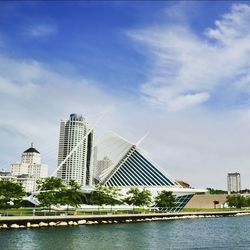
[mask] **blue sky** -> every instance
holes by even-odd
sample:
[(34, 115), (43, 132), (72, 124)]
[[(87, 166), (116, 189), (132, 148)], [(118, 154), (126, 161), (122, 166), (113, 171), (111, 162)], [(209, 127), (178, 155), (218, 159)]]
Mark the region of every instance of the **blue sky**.
[(244, 187), (249, 187), (249, 180), (250, 116), (249, 102), (250, 92), (250, 27), (250, 6), (249, 2), (229, 1), (188, 1), (184, 2), (172, 1), (125, 1), (95, 1), (90, 2), (74, 1), (62, 1), (26, 2), (2, 1), (0, 5), (0, 102), (1, 108), (0, 133), (1, 143), (0, 168), (8, 168), (10, 163), (19, 160), (20, 154), (33, 140), (41, 152), (46, 163), (49, 163), (51, 173), (56, 166), (59, 126), (59, 121), (68, 117), (70, 113), (82, 113), (91, 125), (104, 110), (109, 109), (109, 113), (100, 124), (97, 135), (109, 130), (113, 130), (132, 141), (136, 141), (148, 131), (148, 137), (143, 141), (142, 145), (154, 160), (173, 176), (188, 182), (197, 187), (215, 186), (221, 188), (226, 188), (226, 172), (237, 171), (242, 173)]
[[(147, 79), (144, 70), (147, 65), (147, 58), (135, 49), (136, 45), (132, 43), (126, 32), (130, 30), (138, 29), (153, 25), (158, 26), (181, 22), (178, 16), (166, 16), (167, 9), (178, 8), (176, 2), (167, 2), (161, 1), (157, 2), (103, 2), (99, 1), (95, 2), (55, 2), (1, 2), (1, 33), (6, 39), (7, 44), (1, 52), (16, 58), (27, 58), (48, 64), (51, 67), (60, 72), (64, 63), (63, 72), (65, 69), (69, 73), (94, 79), (106, 86), (111, 86), (118, 91), (129, 91), (126, 89), (136, 87)], [(180, 13), (191, 28), (201, 35), (206, 27), (213, 25), (214, 18), (229, 9), (230, 3), (215, 3), (212, 7), (210, 2), (191, 2), (189, 3), (180, 3)], [(119, 84), (116, 83), (119, 78)]]
[[(127, 29), (131, 28), (146, 22), (145, 18), (140, 12), (140, 8), (137, 9), (138, 4), (134, 5), (107, 3), (96, 2), (91, 3), (83, 2), (77, 2), (31, 3), (26, 4), (10, 3), (3, 3), (8, 7), (9, 11), (1, 21), (4, 33), (9, 37), (9, 53), (16, 57), (26, 57), (43, 62), (48, 63), (53, 67), (60, 72), (61, 67), (65, 62), (73, 66), (68, 69), (69, 73), (76, 73), (80, 76), (89, 77), (118, 89), (137, 82), (143, 77), (143, 72), (137, 70), (143, 66), (143, 57), (136, 52), (132, 46), (127, 46), (128, 42), (128, 38), (125, 33)], [(32, 35), (32, 30), (37, 30), (37, 35)], [(121, 84), (117, 85), (117, 78), (120, 78)], [(150, 9), (146, 6), (145, 10), (148, 14)]]

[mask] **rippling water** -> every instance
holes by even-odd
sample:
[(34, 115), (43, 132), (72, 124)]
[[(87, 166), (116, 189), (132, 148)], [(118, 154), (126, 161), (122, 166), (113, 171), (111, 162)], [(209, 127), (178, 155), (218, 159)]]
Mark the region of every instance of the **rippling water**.
[(250, 217), (227, 217), (223, 218), (193, 219), (166, 221), (114, 224), (91, 225), (75, 227), (49, 228), (27, 229), (22, 229), (0, 230), (0, 249), (18, 249), (35, 250), (40, 249), (44, 250), (51, 249), (55, 250), (60, 249), (96, 249), (189, 249), (250, 249)]

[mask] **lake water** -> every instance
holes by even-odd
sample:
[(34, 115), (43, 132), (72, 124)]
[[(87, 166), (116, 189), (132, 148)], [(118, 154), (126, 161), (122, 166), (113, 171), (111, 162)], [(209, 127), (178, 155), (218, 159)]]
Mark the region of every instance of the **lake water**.
[(0, 230), (0, 249), (8, 250), (11, 249), (39, 250), (76, 249), (137, 249), (237, 249), (250, 249), (250, 216), (243, 217), (233, 217), (217, 218), (195, 219), (134, 223), (93, 225), (74, 227), (50, 228), (26, 229), (22, 229)]

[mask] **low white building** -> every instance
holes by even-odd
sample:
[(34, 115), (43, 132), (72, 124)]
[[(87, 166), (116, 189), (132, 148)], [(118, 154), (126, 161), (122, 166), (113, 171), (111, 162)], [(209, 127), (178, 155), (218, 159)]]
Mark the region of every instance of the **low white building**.
[(36, 191), (37, 187), (37, 180), (48, 177), (48, 167), (46, 164), (42, 164), (41, 161), (41, 156), (38, 150), (34, 148), (33, 143), (32, 143), (30, 148), (24, 151), (21, 157), (21, 163), (18, 162), (16, 163), (11, 164), (11, 170), (12, 176), (16, 177), (18, 182), (22, 183), (24, 188), (26, 192), (32, 192)]

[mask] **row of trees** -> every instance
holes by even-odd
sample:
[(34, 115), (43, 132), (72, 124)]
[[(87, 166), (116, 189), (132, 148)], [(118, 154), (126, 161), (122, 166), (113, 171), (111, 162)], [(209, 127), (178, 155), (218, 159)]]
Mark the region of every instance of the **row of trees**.
[[(99, 185), (96, 186), (95, 190), (88, 194), (81, 192), (80, 186), (72, 179), (67, 186), (61, 179), (54, 177), (50, 177), (38, 182), (38, 187), (40, 191), (36, 196), (42, 206), (50, 209), (53, 205), (57, 206), (62, 205), (69, 207), (77, 207), (81, 204), (97, 205), (99, 206), (106, 205), (110, 205), (112, 206), (120, 204), (126, 204), (140, 207), (152, 205), (152, 204), (157, 207), (165, 207), (172, 208), (176, 206), (175, 202), (175, 198), (171, 192), (165, 190), (161, 192), (153, 199), (150, 191), (145, 189), (131, 188), (127, 193), (126, 197), (122, 198), (118, 188)], [(21, 207), (22, 203), (22, 199), (26, 195), (21, 184), (7, 180), (0, 180), (0, 208), (4, 209)], [(241, 208), (242, 207), (250, 207), (250, 196), (246, 197), (239, 194), (235, 194), (227, 196), (227, 204), (231, 207)]]
[[(61, 179), (54, 177), (50, 177), (38, 182), (38, 187), (40, 191), (35, 197), (39, 200), (41, 206), (49, 208), (52, 206), (65, 205), (68, 207), (77, 207), (81, 204), (97, 205), (99, 206), (106, 205), (110, 205), (112, 206), (122, 204), (126, 204), (140, 207), (152, 205), (152, 204), (157, 207), (167, 207), (171, 208), (176, 206), (175, 202), (175, 198), (171, 192), (165, 191), (161, 192), (153, 199), (150, 191), (145, 189), (131, 188), (127, 193), (126, 197), (122, 198), (118, 188), (114, 187), (109, 187), (101, 185), (97, 185), (94, 191), (87, 194), (81, 192), (80, 186), (72, 179), (67, 186)], [(0, 208), (18, 207), (21, 205), (21, 201), (25, 194), (21, 185), (8, 180), (0, 180)]]
[(231, 195), (227, 196), (227, 201), (226, 201), (230, 208), (231, 207), (239, 208), (246, 207), (250, 207), (250, 196), (246, 196), (246, 197), (239, 194), (234, 194), (236, 195)]
[(227, 191), (218, 189), (208, 188), (207, 189), (210, 195), (211, 194), (227, 194)]
[(175, 207), (175, 198), (171, 192), (165, 191), (160, 192), (153, 201), (151, 191), (145, 189), (131, 188), (127, 193), (126, 198), (122, 198), (118, 188), (99, 185), (96, 186), (95, 190), (88, 194), (84, 193), (81, 193), (79, 185), (74, 181), (72, 179), (67, 187), (59, 178), (51, 177), (46, 179), (39, 183), (40, 188), (41, 192), (37, 196), (42, 206), (50, 207), (53, 205), (66, 205), (76, 207), (81, 204), (97, 205), (100, 206), (105, 205), (109, 205), (113, 206), (115, 205), (126, 204), (140, 207), (147, 206), (153, 204), (157, 207)]

